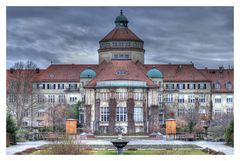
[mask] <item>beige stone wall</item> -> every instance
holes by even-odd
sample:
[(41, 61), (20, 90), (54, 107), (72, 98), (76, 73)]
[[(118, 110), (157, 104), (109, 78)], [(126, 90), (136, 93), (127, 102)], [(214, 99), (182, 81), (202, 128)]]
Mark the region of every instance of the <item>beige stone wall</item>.
[[(216, 110), (220, 110), (224, 113), (228, 112), (227, 111), (227, 109), (233, 109), (234, 103), (234, 99), (233, 95), (234, 97), (233, 93), (216, 93), (212, 94), (213, 109), (213, 113)], [(216, 103), (215, 101), (215, 97), (217, 96), (221, 96), (221, 103)], [(227, 100), (227, 96), (231, 96), (233, 97), (233, 101), (232, 103), (228, 103)]]
[(130, 55), (130, 59), (134, 60), (132, 61), (134, 62), (139, 61), (144, 64), (144, 52), (136, 51), (119, 51), (115, 50), (117, 51), (111, 51), (99, 52), (99, 64), (102, 63), (105, 59), (108, 62), (112, 60), (114, 54), (128, 54)]

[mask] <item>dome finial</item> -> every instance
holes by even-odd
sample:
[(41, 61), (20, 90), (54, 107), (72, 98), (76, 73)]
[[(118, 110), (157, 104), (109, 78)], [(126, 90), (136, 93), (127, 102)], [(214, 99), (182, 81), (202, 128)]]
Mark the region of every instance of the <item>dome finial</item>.
[(120, 15), (116, 17), (115, 22), (116, 27), (128, 27), (128, 20), (123, 14), (122, 8), (120, 11)]

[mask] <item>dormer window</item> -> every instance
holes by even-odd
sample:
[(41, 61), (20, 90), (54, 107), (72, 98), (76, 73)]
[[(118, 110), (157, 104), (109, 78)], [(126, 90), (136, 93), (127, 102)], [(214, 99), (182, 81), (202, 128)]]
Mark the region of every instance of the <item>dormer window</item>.
[(127, 73), (127, 71), (123, 70), (117, 70), (116, 73), (118, 75), (126, 75)]
[(220, 83), (219, 82), (215, 82), (217, 83), (214, 83), (214, 89), (220, 89), (221, 87)]
[(225, 85), (227, 89), (227, 90), (231, 90), (232, 88), (232, 84), (229, 80)]

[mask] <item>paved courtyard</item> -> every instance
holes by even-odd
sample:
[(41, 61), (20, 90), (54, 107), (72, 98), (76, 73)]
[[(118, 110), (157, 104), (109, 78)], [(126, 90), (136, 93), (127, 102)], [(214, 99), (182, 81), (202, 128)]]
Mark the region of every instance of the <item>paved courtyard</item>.
[[(191, 144), (199, 146), (203, 148), (205, 148), (207, 147), (216, 151), (220, 151), (223, 152), (228, 155), (233, 155), (234, 153), (234, 149), (235, 148), (224, 145), (224, 142), (219, 142), (199, 141), (180, 141), (172, 140), (166, 141), (165, 139), (163, 140), (129, 140), (131, 141), (127, 144), (130, 145), (165, 145), (169, 144), (180, 145), (184, 145)], [(35, 148), (39, 146), (51, 143), (52, 142), (46, 141), (29, 141), (27, 142), (21, 142), (16, 145), (8, 147), (7, 146), (6, 154), (9, 155), (15, 154), (16, 152), (20, 152), (26, 149), (31, 148)], [(78, 140), (77, 142), (82, 144), (93, 145), (112, 145), (110, 141), (111, 140)]]

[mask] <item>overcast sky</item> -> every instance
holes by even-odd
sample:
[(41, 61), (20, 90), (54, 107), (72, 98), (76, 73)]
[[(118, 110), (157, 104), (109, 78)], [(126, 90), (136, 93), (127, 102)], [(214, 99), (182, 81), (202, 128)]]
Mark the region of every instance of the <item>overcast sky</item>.
[(94, 64), (98, 63), (98, 55), (97, 50), (99, 46), (98, 42), (109, 32), (115, 27), (114, 22), (115, 18), (119, 15), (120, 9), (123, 9), (123, 13), (129, 19), (129, 28), (144, 41), (145, 55), (145, 61), (147, 64), (156, 63), (190, 63), (191, 61), (199, 68), (203, 68), (206, 66), (210, 68), (217, 68), (222, 65), (226, 68), (230, 65), (233, 66), (233, 7), (128, 7), (33, 7), (7, 7), (7, 68), (12, 67), (15, 62), (20, 61), (32, 60), (41, 68), (45, 68), (50, 65), (51, 61), (54, 63), (65, 63), (69, 64), (73, 63), (77, 64), (88, 63)]

